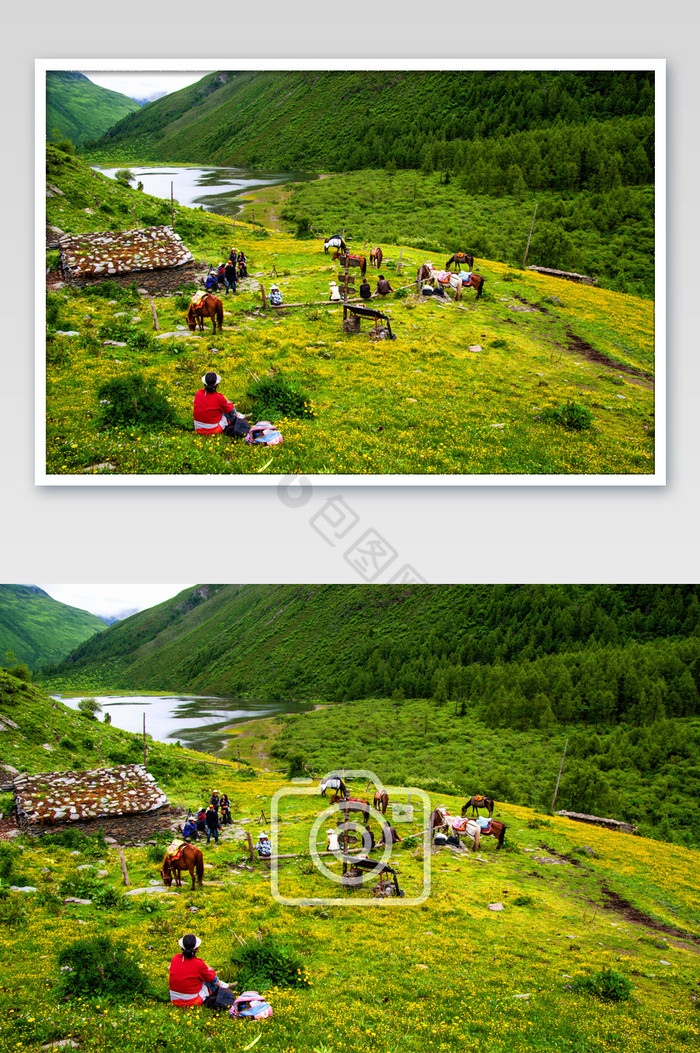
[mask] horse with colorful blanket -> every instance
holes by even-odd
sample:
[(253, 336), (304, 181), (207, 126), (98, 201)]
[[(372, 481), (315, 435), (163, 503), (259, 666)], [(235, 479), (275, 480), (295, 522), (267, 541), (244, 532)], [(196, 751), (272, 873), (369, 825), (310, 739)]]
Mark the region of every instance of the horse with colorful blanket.
[(181, 875), (183, 871), (187, 871), (192, 879), (192, 892), (195, 888), (195, 871), (200, 890), (202, 886), (204, 864), (202, 850), (186, 842), (173, 852), (169, 849), (166, 853), (162, 864), (160, 873), (165, 885), (170, 888), (174, 876), (176, 887), (181, 887)]
[(464, 817), (453, 816), (443, 807), (438, 807), (431, 813), (429, 826), (431, 839), (436, 831), (459, 837), (464, 834), (473, 841), (473, 851), (478, 851), (481, 836), (494, 836), (498, 839), (497, 850), (503, 846), (506, 830), (506, 824), (500, 821), (491, 819), (487, 827), (480, 826), (478, 821)]
[(199, 324), (199, 330), (203, 331), (205, 318), (211, 319), (213, 326), (213, 332), (216, 333), (217, 321), (220, 333), (223, 328), (223, 304), (220, 299), (210, 294), (206, 294), (200, 298), (197, 294), (191, 299), (187, 314), (187, 325), (193, 333)]
[(346, 250), (345, 254), (337, 250), (332, 257), (333, 261), (339, 260), (342, 267), (359, 267), (364, 278), (367, 267), (367, 261), (365, 256), (359, 255), (349, 255)]
[(431, 263), (427, 262), (420, 266), (417, 275), (417, 282), (437, 282), (443, 287), (449, 287), (455, 290), (455, 300), (461, 299), (463, 288), (475, 288), (477, 293), (476, 298), (478, 300), (482, 293), (485, 280), (482, 276), (472, 273), (463, 272), (455, 273), (448, 271), (437, 271)]

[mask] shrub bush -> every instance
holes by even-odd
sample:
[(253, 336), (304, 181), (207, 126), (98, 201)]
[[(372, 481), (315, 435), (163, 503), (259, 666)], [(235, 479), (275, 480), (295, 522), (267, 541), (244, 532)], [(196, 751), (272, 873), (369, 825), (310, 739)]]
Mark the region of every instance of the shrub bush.
[(305, 777), (307, 773), (304, 768), (304, 759), (302, 754), (295, 754), (289, 758), (289, 764), (287, 772), (287, 778), (292, 779)]
[(273, 421), (276, 417), (285, 416), (289, 418), (306, 419), (313, 418), (314, 413), (309, 396), (292, 381), (287, 380), (280, 373), (272, 377), (264, 377), (252, 384), (247, 393), (253, 402), (254, 412), (258, 419), (269, 419)]
[(625, 1001), (631, 998), (632, 984), (628, 979), (610, 968), (606, 968), (589, 976), (576, 978), (571, 985), (573, 990), (579, 992), (585, 992), (606, 1001)]
[(550, 407), (542, 412), (540, 419), (561, 425), (569, 430), (583, 430), (591, 427), (593, 420), (591, 412), (586, 408), (574, 402), (570, 402), (563, 406)]
[(98, 395), (101, 404), (100, 409), (101, 423), (106, 426), (112, 426), (120, 424), (137, 424), (154, 427), (176, 422), (176, 415), (165, 394), (155, 380), (147, 380), (140, 374), (128, 374), (108, 381), (99, 388)]
[(124, 997), (131, 1001), (136, 992), (149, 992), (149, 983), (125, 943), (112, 942), (106, 935), (72, 942), (59, 951), (57, 958), (60, 970), (59, 991), (65, 997), (108, 994), (116, 998)]
[(311, 982), (301, 956), (281, 943), (273, 935), (268, 935), (261, 939), (254, 939), (244, 946), (237, 947), (231, 957), (231, 961), (237, 968), (237, 985), (240, 990), (264, 990), (273, 985), (283, 987), (309, 987)]

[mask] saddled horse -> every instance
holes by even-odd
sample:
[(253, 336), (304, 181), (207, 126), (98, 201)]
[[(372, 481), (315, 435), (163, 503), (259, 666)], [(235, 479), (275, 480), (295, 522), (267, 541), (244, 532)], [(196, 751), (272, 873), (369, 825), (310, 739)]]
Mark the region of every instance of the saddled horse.
[(445, 264), (445, 270), (450, 269), (451, 264), (454, 263), (461, 269), (463, 267), (473, 270), (475, 255), (460, 251), (454, 254)]
[(453, 835), (457, 836), (464, 835), (468, 836), (473, 842), (472, 850), (476, 851), (479, 847), (481, 836), (493, 836), (497, 838), (497, 851), (503, 846), (506, 830), (506, 824), (498, 820), (491, 819), (488, 827), (484, 829), (479, 826), (476, 821), (465, 817), (452, 816), (445, 807), (438, 807), (430, 815), (430, 832), (431, 840), (435, 831), (445, 832), (448, 836)]
[(347, 246), (342, 236), (336, 234), (328, 238), (324, 243), (324, 252), (328, 252), (329, 248), (339, 249), (343, 254), (347, 254), (348, 250)]
[(370, 265), (374, 266), (378, 269), (381, 268), (383, 257), (383, 253), (381, 247), (375, 247), (370, 253)]
[(373, 803), (374, 810), (381, 810), (383, 816), (386, 814), (389, 801), (388, 792), (384, 789), (377, 789), (374, 794)]
[(464, 817), (471, 806), (472, 810), (472, 816), (479, 814), (479, 809), (484, 808), (488, 813), (490, 819), (492, 817), (494, 808), (494, 800), (480, 795), (476, 795), (469, 798), (465, 803), (460, 813)]
[(342, 796), (336, 791), (330, 799), (331, 804), (338, 803), (339, 812), (360, 812), (364, 823), (369, 822), (369, 801), (367, 800), (348, 796)]
[(327, 789), (332, 789), (338, 791), (342, 797), (348, 797), (348, 789), (342, 778), (338, 775), (331, 775), (333, 774), (325, 776), (321, 781), (320, 788), (321, 795), (325, 797)]
[(176, 886), (180, 888), (182, 871), (187, 871), (192, 879), (192, 890), (195, 890), (195, 872), (200, 890), (202, 886), (204, 864), (202, 850), (190, 844), (186, 844), (174, 855), (166, 852), (160, 872), (165, 885), (171, 887), (174, 877)]
[(198, 323), (200, 331), (203, 331), (205, 318), (211, 319), (213, 326), (213, 332), (216, 333), (217, 321), (220, 333), (223, 328), (223, 304), (220, 299), (210, 294), (206, 294), (201, 299), (197, 296), (193, 297), (190, 303), (187, 314), (187, 323), (190, 330), (194, 332)]
[(476, 301), (481, 297), (485, 280), (483, 276), (472, 273), (468, 281), (462, 280), (460, 273), (444, 272), (437, 271), (430, 262), (422, 264), (417, 273), (417, 282), (427, 281), (432, 282), (437, 282), (443, 287), (452, 287), (455, 291), (455, 299), (461, 299), (462, 290), (468, 288), (476, 288)]
[(339, 260), (342, 267), (359, 267), (364, 278), (367, 266), (366, 257), (361, 255), (348, 255), (346, 250), (344, 254), (337, 250), (331, 259), (335, 260)]

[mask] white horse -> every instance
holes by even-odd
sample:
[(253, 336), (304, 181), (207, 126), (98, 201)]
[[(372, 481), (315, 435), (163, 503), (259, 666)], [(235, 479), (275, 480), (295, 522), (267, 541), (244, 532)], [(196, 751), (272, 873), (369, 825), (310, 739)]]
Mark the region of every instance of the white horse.
[(347, 246), (343, 239), (340, 235), (333, 235), (324, 242), (324, 252), (328, 252), (329, 248), (334, 248), (340, 250), (343, 255), (347, 255), (348, 251)]
[(473, 851), (479, 850), (480, 828), (474, 820), (463, 817), (451, 815), (445, 807), (439, 806), (432, 812), (430, 821), (431, 833), (438, 831), (446, 833), (448, 836), (453, 835), (458, 837), (466, 835), (473, 843)]

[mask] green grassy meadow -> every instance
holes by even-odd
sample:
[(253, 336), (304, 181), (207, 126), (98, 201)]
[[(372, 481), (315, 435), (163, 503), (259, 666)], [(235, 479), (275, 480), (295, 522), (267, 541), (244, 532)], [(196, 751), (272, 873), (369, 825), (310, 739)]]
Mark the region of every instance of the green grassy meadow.
[[(270, 728), (247, 727), (252, 764), (237, 766), (148, 738), (148, 766), (176, 809), (186, 811), (205, 803), (214, 785), (232, 799), (233, 826), (225, 828), (218, 846), (204, 844), (204, 889), (165, 889), (157, 874), (169, 837), (123, 849), (131, 885), (126, 889), (116, 845), (78, 834), (60, 839), (0, 838), (0, 1048), (30, 1053), (69, 1042), (89, 1053), (131, 1053), (250, 1049), (253, 1042), (271, 1053), (339, 1053), (371, 1047), (385, 1053), (417, 1053), (458, 1049), (499, 1053), (558, 1049), (574, 1053), (655, 1052), (697, 1048), (700, 919), (697, 850), (611, 832), (498, 800), (494, 814), (508, 825), (503, 850), (485, 837), (478, 853), (429, 850), (429, 893), (422, 903), (407, 906), (397, 897), (359, 906), (358, 893), (321, 876), (309, 856), (311, 825), (330, 803), (315, 792), (305, 796), (284, 774), (265, 770)], [(5, 753), (20, 770), (35, 772), (139, 761), (140, 737), (79, 715), (22, 680), (0, 671), (0, 703), (16, 724), (4, 731)], [(241, 1022), (200, 1009), (178, 1010), (167, 1002), (167, 971), (179, 938), (190, 930), (202, 937), (201, 955), (225, 979), (237, 983), (233, 952), (268, 935), (300, 956), (309, 981), (296, 986), (260, 985), (275, 1011), (271, 1021)], [(82, 995), (67, 995), (59, 955), (81, 941), (106, 937), (134, 959), (147, 993), (91, 991)], [(418, 806), (410, 823), (395, 822), (402, 839), (390, 857), (407, 900), (426, 892), (424, 814)], [(309, 899), (305, 906), (285, 906), (271, 895), (271, 872), (257, 860), (250, 869), (244, 832), (270, 831), (272, 799), (282, 789), (276, 851), (283, 856), (276, 876), (283, 897)], [(631, 987), (629, 1000), (610, 1001), (580, 989), (580, 982), (607, 971)], [(465, 797), (437, 791), (429, 793), (429, 808), (441, 804), (457, 815)], [(391, 801), (407, 803), (409, 784), (391, 785), (383, 770)], [(371, 796), (363, 780), (351, 786), (361, 797)], [(317, 834), (317, 847), (325, 847), (325, 821)], [(64, 902), (69, 895), (91, 901), (84, 905)], [(12, 799), (3, 794), (0, 809), (7, 813)], [(338, 872), (341, 863), (323, 857)]]
[[(359, 335), (342, 332), (342, 308), (328, 305), (328, 283), (340, 273), (317, 239), (301, 240), (282, 232), (180, 208), (174, 225), (197, 260), (218, 265), (233, 245), (247, 253), (250, 278), (224, 300), (224, 332), (190, 335), (184, 324), (190, 290), (156, 299), (160, 331), (174, 336), (156, 339), (149, 300), (135, 291), (120, 289), (104, 298), (65, 287), (47, 294), (47, 476), (111, 475), (176, 476), (239, 476), (259, 473), (349, 476), (648, 475), (654, 471), (654, 314), (652, 301), (627, 294), (551, 279), (489, 259), (478, 259), (476, 268), (487, 280), (481, 300), (466, 289), (462, 303), (415, 296), (416, 269), (428, 258), (440, 266), (445, 260), (405, 243), (382, 243), (385, 259), (382, 269), (396, 293), (372, 303), (388, 313), (396, 340), (370, 341), (371, 323), (364, 319)], [(223, 378), (220, 389), (243, 412), (255, 412), (250, 376), (282, 375), (307, 401), (305, 418), (276, 418), (285, 440), (280, 448), (258, 449), (227, 439), (194, 435), (191, 404), (203, 373), (214, 368)], [(47, 202), (48, 221), (70, 231), (111, 229), (170, 221), (167, 203), (118, 186), (53, 151), (48, 180), (65, 191)], [(164, 392), (176, 416), (173, 424), (105, 426), (98, 391), (106, 382), (135, 373)], [(283, 311), (263, 310), (260, 284), (267, 290), (277, 280), (287, 306)], [(570, 404), (582, 410), (590, 425), (578, 431), (556, 421)], [(368, 254), (372, 245), (352, 247)], [(378, 272), (368, 270), (373, 288)]]

